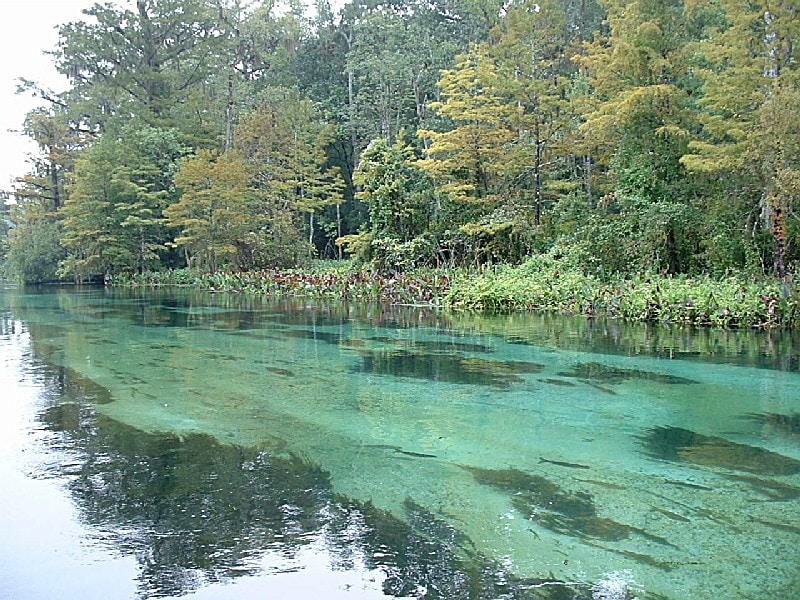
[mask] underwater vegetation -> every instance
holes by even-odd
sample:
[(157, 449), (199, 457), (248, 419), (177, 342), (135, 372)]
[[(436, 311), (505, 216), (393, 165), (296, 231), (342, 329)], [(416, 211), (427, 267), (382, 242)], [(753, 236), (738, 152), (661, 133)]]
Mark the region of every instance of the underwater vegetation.
[(734, 474), (727, 477), (728, 479), (746, 484), (756, 492), (761, 494), (771, 501), (783, 501), (792, 500), (800, 497), (800, 488), (778, 481), (765, 479), (749, 475)]
[(620, 600), (631, 600), (635, 597), (645, 600), (657, 600), (661, 597), (648, 594), (635, 596), (627, 582), (612, 575), (594, 582), (562, 580), (551, 574), (540, 577), (521, 577), (512, 573), (504, 566), (478, 552), (470, 539), (443, 519), (410, 498), (405, 498), (402, 518), (367, 503), (356, 503), (346, 499), (348, 510), (356, 510), (362, 516), (364, 526), (356, 534), (356, 539), (348, 538), (346, 544), (355, 544), (373, 551), (366, 556), (369, 566), (381, 568), (387, 576), (383, 585), (384, 593), (405, 598), (449, 600), (594, 600), (601, 598)]
[(750, 413), (743, 416), (743, 418), (755, 421), (769, 428), (784, 433), (796, 435), (800, 435), (800, 413), (783, 414), (779, 413)]
[(518, 469), (486, 469), (470, 466), (462, 466), (481, 484), (490, 486), (509, 494), (515, 509), (541, 526), (557, 533), (583, 539), (609, 541), (619, 541), (627, 538), (632, 534), (637, 534), (649, 540), (663, 545), (672, 546), (668, 541), (638, 528), (629, 526), (599, 515), (597, 507), (591, 495), (583, 491), (571, 492), (542, 476), (528, 473)]
[(657, 427), (650, 430), (639, 439), (644, 446), (646, 454), (656, 459), (674, 462), (686, 462), (698, 465), (722, 468), (738, 471), (744, 471), (758, 475), (791, 475), (800, 473), (800, 461), (762, 448), (738, 443), (714, 436), (709, 436), (681, 428), (673, 427)]
[(546, 378), (538, 380), (552, 385), (567, 387), (574, 387), (576, 384), (570, 381), (562, 379), (550, 378)]
[(307, 339), (325, 342), (334, 345), (338, 344), (345, 338), (342, 334), (338, 333), (305, 329), (286, 329), (281, 331), (278, 337), (289, 337), (303, 339)]
[(537, 373), (544, 369), (542, 364), (519, 361), (500, 361), (465, 357), (453, 354), (445, 354), (412, 352), (407, 350), (360, 352), (361, 364), (354, 369), (359, 372), (406, 377), (461, 384), (485, 385), (506, 390), (512, 384), (524, 381), (518, 374)]
[(278, 367), (265, 366), (264, 369), (266, 371), (278, 375), (289, 377), (294, 377), (295, 373), (290, 370)]
[(694, 380), (682, 377), (637, 369), (620, 368), (593, 362), (579, 363), (569, 370), (558, 373), (559, 376), (574, 378), (587, 383), (611, 385), (637, 379), (667, 384), (693, 384), (698, 382)]
[(493, 352), (493, 348), (487, 345), (443, 340), (420, 340), (383, 336), (373, 336), (368, 339), (371, 341), (411, 348), (428, 352), (460, 352), (489, 353)]

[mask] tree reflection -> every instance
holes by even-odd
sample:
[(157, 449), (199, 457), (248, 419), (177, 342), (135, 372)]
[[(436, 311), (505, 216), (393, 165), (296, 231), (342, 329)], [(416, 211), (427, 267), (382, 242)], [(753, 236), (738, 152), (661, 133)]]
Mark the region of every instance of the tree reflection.
[(408, 498), (402, 517), (333, 493), (328, 473), (294, 455), (273, 455), (257, 450), (222, 444), (209, 436), (199, 434), (182, 437), (159, 433), (146, 433), (93, 413), (91, 405), (70, 401), (45, 408), (39, 417), (54, 436), (51, 450), (64, 457), (52, 474), (66, 479), (83, 521), (121, 552), (135, 556), (139, 566), (139, 589), (142, 598), (184, 594), (208, 584), (253, 574), (264, 568), (262, 558), (269, 552), (291, 562), (314, 541), (322, 540), (338, 570), (352, 569), (359, 564), (385, 572), (384, 592), (391, 596), (458, 599), (590, 598), (589, 587), (546, 580), (520, 581), (475, 551), (470, 541), (448, 524)]

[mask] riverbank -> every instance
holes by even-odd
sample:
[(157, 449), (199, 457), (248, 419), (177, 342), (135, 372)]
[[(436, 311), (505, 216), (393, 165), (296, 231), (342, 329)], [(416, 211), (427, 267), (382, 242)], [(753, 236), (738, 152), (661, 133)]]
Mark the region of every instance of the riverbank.
[(479, 271), (426, 269), (394, 274), (382, 274), (344, 262), (320, 262), (309, 268), (240, 272), (202, 273), (188, 269), (147, 273), (115, 278), (111, 283), (118, 286), (190, 286), (205, 290), (321, 298), (336, 298), (399, 304), (445, 307), (460, 310), (501, 312), (544, 311), (590, 316), (601, 316), (636, 321), (706, 326), (752, 328), (800, 328), (800, 291), (789, 283), (767, 278), (758, 281), (739, 275), (716, 279), (707, 276), (689, 277), (642, 276), (604, 278), (583, 273), (549, 257), (541, 257), (517, 266), (496, 266)]
[(435, 306), (443, 306), (447, 303), (446, 296), (451, 287), (454, 273), (450, 271), (428, 269), (396, 274), (383, 274), (355, 266), (348, 261), (321, 261), (305, 269), (274, 269), (257, 271), (204, 273), (190, 269), (149, 272), (142, 274), (116, 276), (110, 285), (130, 287), (186, 286), (218, 292), (253, 293), (274, 296), (284, 296), (345, 299), (396, 304)]

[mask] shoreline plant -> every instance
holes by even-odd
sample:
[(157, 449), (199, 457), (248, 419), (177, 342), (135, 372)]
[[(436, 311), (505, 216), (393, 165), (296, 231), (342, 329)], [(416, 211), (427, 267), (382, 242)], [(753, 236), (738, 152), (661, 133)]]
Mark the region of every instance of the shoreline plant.
[(566, 260), (541, 255), (517, 266), (504, 265), (476, 270), (415, 269), (405, 272), (383, 273), (348, 262), (320, 262), (303, 269), (273, 269), (253, 271), (204, 273), (190, 269), (183, 269), (119, 276), (108, 282), (112, 286), (139, 287), (187, 286), (210, 291), (261, 294), (265, 295), (376, 301), (390, 304), (431, 306), (460, 311), (504, 313), (515, 312), (550, 312), (634, 321), (707, 327), (746, 328), (800, 328), (800, 292), (789, 283), (773, 278), (754, 279), (732, 274), (724, 277), (647, 275), (602, 277), (584, 273)]

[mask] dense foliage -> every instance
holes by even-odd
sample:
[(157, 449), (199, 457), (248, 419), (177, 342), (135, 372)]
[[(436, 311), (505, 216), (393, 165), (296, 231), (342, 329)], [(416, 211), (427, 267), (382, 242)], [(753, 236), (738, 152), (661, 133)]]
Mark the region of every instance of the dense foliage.
[[(93, 5), (80, 22), (63, 24), (53, 60), (72, 85), (60, 95), (23, 80), (22, 88), (41, 97), (42, 106), (29, 114), (24, 128), (42, 149), (14, 192), (17, 200), (0, 231), (7, 272), (22, 281), (112, 279), (139, 272), (187, 267), (208, 273), (296, 267), (315, 257), (339, 258), (349, 254), (388, 277), (422, 267), (490, 267), (483, 281), (492, 291), (476, 300), (477, 288), (452, 291), (453, 301), (466, 306), (508, 308), (549, 303), (547, 288), (557, 274), (541, 267), (551, 256), (566, 255), (576, 292), (552, 302), (580, 305), (579, 313), (601, 303), (612, 313), (639, 315), (681, 305), (687, 310), (678, 321), (725, 323), (727, 277), (777, 276), (780, 302), (792, 295), (791, 278), (800, 263), (800, 7), (792, 1), (628, 0), (350, 0), (334, 9), (327, 0), (317, 0), (311, 13), (299, 1), (139, 0)], [(643, 287), (653, 275), (672, 275), (674, 288), (646, 291), (647, 305), (625, 306), (618, 288), (625, 277)], [(512, 280), (533, 281), (508, 303), (504, 270), (498, 264), (521, 264)], [(702, 282), (703, 298), (690, 294), (686, 277)]]

